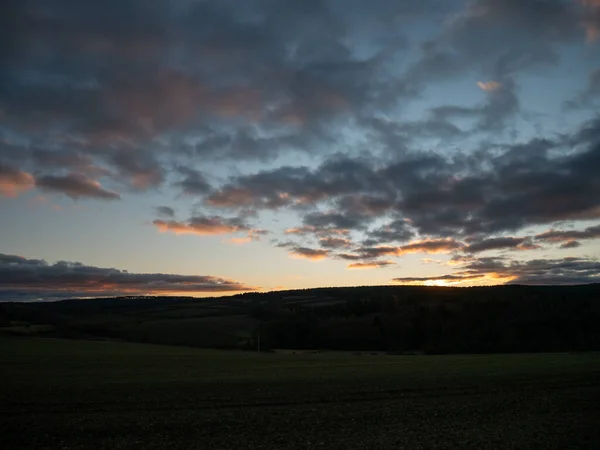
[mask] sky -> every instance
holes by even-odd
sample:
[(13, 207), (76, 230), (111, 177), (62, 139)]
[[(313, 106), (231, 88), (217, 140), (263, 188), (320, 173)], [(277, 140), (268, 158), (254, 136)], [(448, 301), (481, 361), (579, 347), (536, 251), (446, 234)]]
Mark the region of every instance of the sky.
[(600, 282), (600, 0), (69, 0), (3, 0), (0, 12), (0, 302), (120, 295), (226, 295), (239, 292), (332, 286), (410, 284), (465, 286), (504, 284), (579, 284)]

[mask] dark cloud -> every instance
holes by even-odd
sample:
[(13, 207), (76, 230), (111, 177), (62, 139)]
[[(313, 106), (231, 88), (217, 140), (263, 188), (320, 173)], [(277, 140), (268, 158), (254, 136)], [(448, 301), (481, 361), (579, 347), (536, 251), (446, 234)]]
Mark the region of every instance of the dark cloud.
[(573, 240), (572, 240), (562, 243), (560, 247), (560, 248), (564, 249), (568, 249), (577, 248), (581, 246), (581, 243), (577, 241)]
[(166, 206), (158, 206), (160, 207), (156, 207), (156, 212), (158, 216), (169, 218), (173, 218), (175, 215), (175, 211), (173, 208)]
[(532, 285), (571, 285), (596, 283), (600, 281), (600, 262), (590, 259), (569, 257), (561, 259), (539, 259), (527, 261), (516, 261), (503, 258), (496, 258), (464, 259), (459, 270), (452, 274), (430, 277), (406, 277), (393, 279), (394, 281), (406, 283), (419, 283), (441, 281), (452, 283), (468, 284), (484, 281), (488, 283), (502, 283)]
[(465, 247), (464, 251), (468, 253), (476, 253), (493, 250), (501, 250), (505, 249), (518, 250), (532, 250), (540, 247), (532, 243), (530, 238), (524, 237), (501, 237), (497, 238), (492, 238), (474, 242)]
[(400, 254), (413, 253), (417, 253), (421, 252), (426, 253), (445, 253), (462, 248), (463, 244), (453, 239), (432, 239), (430, 240), (426, 240), (410, 243), (399, 247)]
[(600, 96), (600, 69), (598, 69), (589, 74), (588, 85), (584, 94), (584, 95), (589, 96)]
[(35, 178), (30, 174), (0, 162), (0, 195), (10, 197), (16, 197), (21, 192), (31, 189), (35, 184)]
[[(442, 239), (430, 239), (412, 242), (401, 246), (387, 246), (383, 245), (374, 247), (362, 247), (355, 249), (355, 254), (361, 258), (366, 260), (386, 256), (402, 256), (407, 254), (420, 253), (432, 254), (443, 253), (449, 253), (463, 248), (464, 244), (451, 238), (446, 238)], [(348, 256), (342, 259), (354, 259)]]
[(36, 178), (36, 187), (46, 191), (62, 193), (74, 199), (85, 198), (93, 198), (107, 200), (120, 200), (121, 198), (119, 194), (103, 188), (100, 183), (81, 174), (71, 173), (64, 176), (55, 176), (49, 175)]
[(319, 243), (322, 248), (331, 249), (347, 248), (347, 247), (351, 246), (352, 242), (348, 239), (332, 237), (325, 238), (319, 239)]
[(391, 266), (396, 264), (394, 261), (384, 261), (361, 262), (357, 263), (351, 263), (346, 267), (349, 269), (370, 269), (383, 268)]
[(365, 245), (374, 245), (382, 243), (397, 242), (402, 242), (410, 240), (414, 237), (414, 232), (408, 222), (402, 219), (398, 219), (367, 233), (367, 240), (365, 241)]
[[(171, 2), (165, 1), (111, 0), (98, 4), (90, 0), (62, 3), (51, 0), (31, 0), (27, 2), (10, 1), (3, 7), (1, 60), (3, 69), (0, 81), (0, 107), (12, 132), (26, 136), (31, 128), (50, 147), (65, 150), (74, 146), (115, 167), (118, 179), (139, 190), (157, 186), (163, 182), (166, 175), (156, 160), (164, 143), (181, 156), (196, 158), (263, 159), (299, 147), (304, 151), (316, 143), (331, 140), (338, 119), (356, 115), (373, 108), (384, 90), (389, 94), (393, 76), (388, 66), (408, 45), (398, 19), (437, 11), (432, 2), (399, 3), (388, 0), (376, 0), (368, 5), (354, 1), (352, 8), (340, 1), (278, 2), (267, 0), (248, 0), (242, 8), (234, 1)], [(369, 52), (356, 51), (359, 44), (373, 49)], [(72, 140), (65, 146), (65, 136)]]
[[(296, 255), (312, 258), (331, 257), (372, 265), (374, 258), (420, 252), (472, 255), (485, 251), (535, 249), (538, 243), (556, 242), (573, 249), (577, 242), (596, 237), (593, 231), (552, 231), (533, 237), (506, 237), (532, 226), (562, 227), (565, 222), (600, 219), (600, 120), (591, 121), (579, 130), (556, 130), (532, 124), (537, 137), (523, 141), (533, 131), (519, 126), (531, 108), (520, 91), (531, 87), (531, 76), (551, 69), (576, 44), (590, 44), (588, 55), (596, 55), (595, 41), (600, 35), (600, 7), (596, 0), (471, 0), (442, 2), (431, 0), (303, 0), (105, 1), (8, 0), (0, 17), (0, 196), (15, 196), (33, 187), (78, 198), (119, 199), (119, 193), (173, 194), (178, 202), (193, 202), (190, 220), (176, 220), (170, 207), (159, 207), (154, 225), (161, 231), (207, 235), (242, 233), (238, 240), (255, 239), (265, 231), (246, 223), (269, 219), (275, 211), (286, 215), (284, 235), (296, 241), (285, 245)], [(593, 106), (600, 84), (597, 67), (579, 91), (578, 106)], [(452, 91), (459, 80), (472, 84), (473, 96)], [(432, 98), (429, 91), (448, 86), (447, 94)]]
[(240, 218), (236, 217), (232, 218), (225, 218), (218, 216), (195, 216), (184, 222), (173, 220), (164, 221), (166, 220), (156, 219), (153, 223), (160, 232), (171, 232), (175, 234), (217, 235), (238, 233), (241, 232), (251, 234), (263, 234), (263, 230), (258, 230), (251, 227)]
[(468, 263), (462, 268), (463, 273), (469, 273), (490, 274), (499, 279), (509, 279), (509, 284), (529, 284), (533, 285), (540, 284), (563, 284), (567, 285), (574, 284), (588, 284), (600, 281), (600, 262), (591, 259), (583, 258), (568, 257), (561, 259), (538, 259), (527, 261), (511, 261), (499, 259), (489, 259), (481, 261), (476, 260)]
[(582, 23), (586, 30), (586, 36), (588, 44), (595, 44), (600, 38), (600, 3), (596, 0), (579, 0), (579, 3), (585, 8)]
[(364, 218), (360, 217), (356, 217), (333, 212), (322, 213), (318, 212), (316, 213), (310, 213), (304, 216), (303, 222), (306, 226), (318, 229), (329, 229), (340, 230), (361, 229)]
[(584, 38), (584, 31), (580, 25), (581, 17), (573, 2), (558, 0), (475, 0), (467, 3), (466, 9), (461, 13), (436, 38), (423, 46), (421, 58), (409, 73), (409, 79), (417, 81), (446, 79), (473, 69), (489, 76), (505, 76), (529, 67), (554, 63), (558, 58), (557, 51), (560, 44)]
[(316, 261), (324, 259), (330, 255), (330, 253), (328, 250), (307, 248), (308, 247), (292, 247), (289, 251), (290, 255), (295, 257), (307, 259), (311, 260)]
[(188, 195), (194, 195), (194, 196), (206, 194), (211, 190), (211, 187), (204, 175), (196, 170), (186, 167), (181, 167), (177, 169), (184, 178), (176, 183), (174, 184), (180, 188), (183, 194)]
[(266, 209), (275, 209), (295, 203), (308, 202), (322, 198), (324, 193), (319, 191), (318, 187), (309, 185), (311, 176), (309, 168), (303, 167), (294, 168), (289, 167), (283, 167), (270, 171), (260, 172), (254, 175), (244, 176), (238, 178), (232, 183), (225, 186), (208, 197), (207, 203), (212, 206), (227, 208), (252, 207)]
[(443, 276), (425, 277), (402, 277), (394, 278), (393, 281), (403, 283), (417, 283), (442, 281), (447, 282), (461, 282), (475, 280), (479, 279), (483, 277), (483, 275), (441, 275)]
[(60, 171), (66, 169), (73, 172), (82, 174), (92, 178), (105, 177), (111, 176), (112, 172), (106, 167), (100, 164), (96, 164), (91, 156), (72, 151), (48, 151), (39, 147), (30, 149), (30, 155), (36, 166), (41, 166), (46, 170), (51, 169)]
[[(520, 107), (514, 80), (506, 75), (496, 81), (488, 82), (479, 82), (479, 87), (488, 94), (485, 103), (472, 107), (448, 106), (439, 106), (431, 109), (431, 118), (425, 124), (437, 124), (437, 128), (432, 129), (434, 137), (455, 137), (466, 133), (451, 123), (451, 119), (474, 119), (476, 123), (470, 132), (502, 131), (513, 117), (518, 114)], [(440, 126), (445, 127), (440, 130)], [(445, 128), (446, 133), (442, 133)]]
[(337, 253), (339, 254), (335, 254), (336, 258), (348, 261), (360, 261), (364, 259), (365, 258), (361, 255), (357, 254), (343, 253)]
[(42, 260), (29, 259), (13, 255), (0, 254), (0, 301), (30, 300), (54, 298), (131, 295), (182, 293), (186, 294), (220, 292), (247, 291), (256, 289), (231, 280), (210, 276), (132, 273), (112, 268), (99, 268), (78, 263), (61, 261), (51, 265)]
[(509, 283), (514, 284), (528, 284), (532, 285), (557, 284), (571, 285), (572, 284), (586, 284), (600, 282), (600, 263), (589, 259), (579, 258), (565, 258), (561, 260), (535, 260), (524, 262), (514, 262), (507, 264), (503, 274), (516, 277)]
[[(263, 171), (253, 175), (247, 175), (236, 178), (219, 190), (208, 197), (208, 203), (214, 206), (231, 208), (252, 206), (256, 208), (275, 209), (287, 206), (299, 206), (313, 204), (326, 198), (343, 196), (344, 194), (367, 193), (375, 189), (381, 189), (383, 185), (370, 166), (363, 159), (354, 159), (342, 156), (335, 156), (325, 161), (317, 170), (312, 171), (307, 167), (290, 167), (286, 166), (268, 171)], [(354, 198), (340, 198), (340, 202), (354, 208), (378, 209), (381, 198), (354, 197)]]
[(121, 181), (125, 184), (136, 190), (144, 190), (159, 186), (164, 182), (166, 170), (162, 166), (151, 154), (142, 152), (129, 150), (128, 151), (119, 150), (112, 153), (108, 158), (111, 165), (116, 168), (117, 172), (115, 178)]
[[(573, 98), (569, 99), (564, 102), (564, 109), (566, 110), (590, 107), (594, 107), (597, 99), (600, 95), (600, 68), (591, 72), (588, 78), (587, 86), (577, 95)], [(600, 32), (600, 27), (598, 29)]]
[(600, 218), (599, 186), (596, 174), (600, 167), (600, 122), (594, 121), (572, 136), (554, 141), (535, 139), (527, 143), (489, 149), (484, 158), (463, 156), (447, 157), (431, 153), (407, 153), (388, 163), (346, 158), (327, 161), (315, 169), (287, 167), (236, 178), (208, 198), (210, 205), (234, 208), (249, 207), (267, 209), (323, 204), (333, 206), (333, 211), (307, 213), (303, 219), (304, 230), (324, 228), (364, 231), (371, 223), (391, 212), (398, 216), (400, 229), (387, 232), (383, 229), (375, 230), (367, 238), (372, 243), (385, 243), (394, 239), (407, 237), (413, 229), (424, 236), (454, 237), (476, 235), (490, 235), (522, 229), (527, 226), (561, 221)]
[(586, 94), (592, 96), (596, 96), (600, 95), (600, 69), (598, 69), (593, 71), (590, 75), (586, 92)]
[(552, 230), (536, 235), (535, 238), (540, 241), (551, 242), (565, 242), (574, 240), (595, 239), (600, 238), (600, 225), (595, 226), (591, 226), (583, 230)]

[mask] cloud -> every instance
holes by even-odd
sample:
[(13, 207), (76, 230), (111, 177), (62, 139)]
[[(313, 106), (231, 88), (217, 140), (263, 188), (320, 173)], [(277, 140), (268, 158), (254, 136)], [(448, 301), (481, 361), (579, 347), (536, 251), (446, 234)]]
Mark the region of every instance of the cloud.
[(73, 199), (86, 198), (92, 198), (106, 200), (121, 200), (120, 194), (104, 189), (98, 181), (91, 179), (84, 175), (75, 173), (70, 173), (64, 176), (57, 176), (49, 175), (36, 178), (36, 187), (46, 191), (62, 193)]
[[(118, 199), (126, 193), (128, 203), (158, 195), (166, 198), (146, 203), (171, 205), (194, 211), (188, 220), (176, 218), (170, 207), (158, 207), (154, 225), (160, 232), (234, 236), (230, 242), (240, 243), (263, 236), (258, 226), (295, 241), (286, 247), (325, 252), (312, 255), (366, 264), (378, 257), (401, 257), (411, 253), (477, 255), (485, 251), (526, 250), (548, 243), (586, 242), (588, 235), (521, 236), (531, 227), (566, 228), (582, 220), (600, 220), (600, 120), (592, 118), (600, 84), (597, 67), (585, 66), (582, 57), (594, 61), (598, 46), (585, 47), (586, 32), (591, 45), (600, 26), (597, 0), (466, 0), (462, 1), (326, 0), (295, 1), (247, 0), (166, 1), (108, 0), (101, 3), (85, 0), (66, 5), (47, 0), (9, 1), (0, 18), (0, 110), (0, 194), (13, 196), (30, 189), (62, 193), (76, 199)], [(570, 101), (581, 110), (556, 120), (551, 104), (565, 100), (550, 92), (541, 103), (535, 99), (553, 87), (560, 63), (575, 79), (590, 75)], [(534, 81), (547, 73), (548, 85)], [(535, 110), (544, 104), (544, 116)]]
[(232, 280), (211, 276), (133, 273), (112, 268), (100, 268), (79, 263), (61, 261), (54, 264), (49, 264), (43, 260), (25, 258), (13, 255), (0, 254), (0, 284), (1, 300), (5, 301), (99, 296), (181, 294), (186, 295), (202, 293), (249, 291), (257, 289)]
[(160, 186), (163, 182), (165, 178), (165, 170), (162, 166), (151, 153), (134, 150), (123, 151), (123, 148), (108, 154), (107, 151), (108, 163), (115, 167), (117, 172), (114, 177), (117, 180), (122, 182), (134, 190), (141, 191)]
[(540, 248), (539, 246), (532, 243), (530, 238), (526, 237), (500, 237), (494, 238), (486, 239), (472, 243), (465, 247), (464, 251), (468, 253), (476, 253), (493, 250), (501, 250), (505, 249), (520, 250), (532, 250)]
[[(301, 225), (289, 229), (297, 233), (323, 232), (327, 229), (339, 232), (355, 231), (365, 233), (368, 244), (387, 244), (410, 237), (417, 233), (430, 239), (480, 235), (493, 235), (558, 221), (600, 218), (600, 205), (597, 194), (599, 188), (596, 173), (600, 163), (599, 122), (593, 121), (571, 135), (553, 140), (534, 139), (526, 143), (493, 147), (481, 154), (446, 156), (430, 153), (407, 152), (388, 162), (358, 158), (332, 159), (313, 169), (287, 167), (234, 178), (220, 194), (228, 191), (227, 208), (294, 209), (309, 198), (313, 206), (322, 205), (331, 206), (321, 211), (312, 211), (303, 216)], [(365, 213), (352, 202), (342, 201), (355, 196), (383, 199), (385, 207)], [(391, 213), (399, 217), (397, 223), (369, 230), (370, 226)]]
[[(331, 197), (340, 197), (346, 194), (367, 193), (373, 188), (381, 183), (375, 176), (371, 169), (363, 160), (336, 155), (324, 161), (317, 170), (313, 171), (304, 166), (296, 167), (285, 166), (235, 178), (229, 183), (209, 196), (207, 200), (210, 205), (227, 208), (252, 207), (263, 209), (278, 209), (283, 207), (309, 205)], [(341, 203), (350, 208), (377, 208), (376, 203), (379, 199), (363, 198), (344, 199), (340, 198)]]
[(557, 243), (558, 242), (565, 242), (574, 240), (595, 239), (600, 238), (600, 224), (595, 226), (590, 226), (583, 230), (550, 230), (535, 236), (535, 239), (540, 241)]
[(594, 44), (600, 37), (600, 3), (596, 0), (580, 0), (581, 5), (587, 8), (584, 13), (583, 17), (582, 24), (586, 31), (586, 42), (589, 44)]
[(319, 243), (322, 248), (333, 249), (346, 248), (352, 245), (352, 243), (349, 239), (333, 237), (327, 237), (319, 239)]
[(313, 261), (317, 261), (322, 260), (329, 256), (330, 252), (327, 250), (307, 248), (305, 247), (294, 247), (289, 250), (289, 254), (294, 257), (312, 260)]
[(397, 263), (387, 260), (389, 261), (376, 261), (368, 262), (352, 263), (347, 266), (348, 269), (372, 269), (388, 267)]
[[(388, 0), (377, 0), (369, 5), (356, 1), (351, 8), (336, 1), (289, 2), (284, 5), (273, 1), (249, 0), (243, 8), (231, 0), (190, 2), (111, 0), (100, 5), (84, 0), (68, 7), (43, 0), (31, 0), (25, 4), (13, 0), (3, 9), (1, 62), (7, 69), (0, 81), (0, 96), (10, 132), (27, 139), (33, 127), (48, 151), (76, 149), (115, 168), (120, 181), (139, 191), (160, 186), (166, 177), (161, 162), (234, 159), (260, 160), (293, 150), (310, 151), (313, 146), (339, 137), (339, 120), (355, 116), (377, 104), (382, 92), (392, 92), (388, 64), (407, 49), (407, 40), (397, 21), (404, 13), (416, 17), (437, 11), (428, 0), (425, 7), (396, 5)], [(357, 41), (375, 50), (365, 53), (356, 50)]]
[(304, 216), (303, 221), (305, 226), (317, 229), (350, 230), (353, 229), (361, 229), (363, 226), (364, 217), (348, 215), (335, 212), (313, 212), (315, 213), (310, 213)]
[(192, 196), (205, 194), (211, 191), (211, 187), (204, 175), (196, 170), (186, 167), (179, 167), (178, 172), (185, 177), (181, 180), (174, 184), (180, 188), (183, 194)]
[(19, 193), (29, 190), (35, 186), (35, 178), (30, 174), (7, 165), (0, 163), (0, 195), (7, 197), (15, 197), (19, 195)]
[(538, 285), (549, 284), (563, 284), (567, 285), (576, 284), (586, 284), (600, 282), (600, 263), (586, 258), (563, 258), (565, 259), (545, 260), (533, 260), (525, 262), (512, 262), (504, 267), (505, 274), (516, 277), (509, 283), (514, 284), (534, 284)]
[(363, 255), (358, 254), (344, 253), (339, 253), (335, 255), (336, 258), (349, 261), (360, 261), (364, 259), (365, 259)]
[(429, 82), (445, 81), (476, 71), (504, 83), (500, 78), (504, 78), (534, 67), (554, 65), (559, 58), (560, 45), (577, 41), (583, 34), (580, 24), (581, 18), (574, 2), (562, 1), (528, 0), (474, 0), (460, 3), (465, 8), (446, 23), (446, 27), (440, 27), (439, 35), (421, 45), (421, 58), (407, 71), (406, 79), (410, 84), (420, 87)]
[(512, 284), (537, 285), (572, 285), (596, 283), (600, 282), (600, 262), (587, 258), (568, 257), (561, 259), (537, 259), (526, 261), (507, 260), (506, 258), (467, 258), (460, 261), (460, 268), (455, 273), (441, 276), (397, 278), (394, 281), (406, 283), (421, 283), (441, 281), (462, 284), (501, 284), (505, 283)]
[(487, 82), (478, 82), (477, 84), (482, 90), (487, 91), (496, 91), (502, 88), (502, 84), (498, 82), (494, 81), (491, 81)]
[(581, 243), (577, 241), (573, 240), (569, 240), (561, 244), (560, 248), (564, 249), (568, 249), (577, 248), (581, 246)]
[(586, 87), (578, 94), (572, 98), (565, 101), (564, 106), (566, 110), (588, 107), (594, 107), (596, 98), (600, 97), (600, 69), (596, 69), (589, 73)]
[(253, 238), (249, 236), (245, 236), (247, 237), (236, 237), (228, 239), (227, 242), (232, 244), (239, 245), (244, 245), (253, 241)]
[(218, 216), (196, 216), (191, 218), (186, 222), (182, 222), (174, 220), (165, 221), (158, 219), (152, 222), (160, 232), (171, 232), (175, 234), (193, 234), (203, 236), (229, 234), (241, 232), (251, 233), (255, 231), (239, 218), (225, 218)]
[(284, 232), (285, 235), (299, 236), (303, 236), (303, 237), (312, 235), (320, 237), (345, 237), (349, 235), (349, 230), (345, 229), (325, 228), (320, 228), (313, 226), (299, 226), (301, 227), (296, 227), (285, 229)]
[(424, 253), (428, 254), (447, 253), (462, 248), (463, 244), (451, 238), (447, 238), (445, 239), (431, 239), (413, 242), (399, 247), (399, 254), (401, 255), (411, 253)]
[(173, 218), (175, 215), (175, 211), (173, 208), (166, 206), (160, 206), (156, 208), (156, 214), (160, 216), (169, 218)]
[(588, 96), (600, 96), (600, 69), (598, 69), (589, 74), (588, 84), (587, 88), (584, 94)]
[(415, 234), (409, 222), (405, 219), (397, 219), (367, 233), (367, 239), (365, 242), (366, 245), (373, 245), (394, 242), (402, 242), (407, 241), (413, 238)]
[(354, 254), (347, 255), (342, 259), (354, 259), (356, 254), (356, 259), (369, 259), (387, 256), (400, 256), (417, 253), (432, 254), (438, 254), (449, 253), (463, 248), (464, 244), (451, 238), (446, 238), (442, 239), (428, 239), (420, 241), (416, 241), (400, 246), (391, 246), (361, 247), (356, 249)]
[(393, 281), (406, 284), (414, 283), (435, 282), (440, 282), (456, 283), (475, 280), (479, 279), (483, 277), (483, 275), (440, 275), (442, 276), (422, 277), (402, 277), (394, 278)]
[[(472, 118), (477, 120), (474, 128), (468, 132), (479, 132), (500, 131), (504, 130), (509, 120), (513, 118), (519, 113), (520, 107), (520, 103), (517, 94), (517, 85), (511, 77), (504, 75), (501, 82), (494, 81), (485, 83), (479, 82), (478, 86), (487, 93), (487, 97), (486, 102), (478, 106), (468, 107), (453, 106), (449, 105), (436, 107), (431, 110), (432, 118), (430, 120), (438, 123), (451, 124), (450, 119)], [(458, 136), (465, 132), (457, 132)]]

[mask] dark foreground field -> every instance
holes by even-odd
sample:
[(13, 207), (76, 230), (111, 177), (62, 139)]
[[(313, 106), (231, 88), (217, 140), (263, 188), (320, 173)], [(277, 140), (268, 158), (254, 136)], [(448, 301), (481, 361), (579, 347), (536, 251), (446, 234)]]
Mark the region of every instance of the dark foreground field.
[(276, 449), (428, 449), (463, 448), (486, 449), (541, 449), (600, 448), (600, 354), (538, 354), (479, 356), (396, 356), (332, 353), (310, 354), (258, 354), (106, 342), (0, 338), (0, 438), (2, 449), (125, 449), (236, 449), (253, 448)]

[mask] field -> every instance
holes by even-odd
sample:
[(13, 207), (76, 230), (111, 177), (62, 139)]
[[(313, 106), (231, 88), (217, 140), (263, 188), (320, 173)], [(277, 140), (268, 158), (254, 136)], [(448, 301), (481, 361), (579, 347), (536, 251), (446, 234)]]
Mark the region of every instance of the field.
[(543, 449), (600, 448), (600, 353), (577, 353), (447, 356), (398, 356), (364, 353), (256, 353), (112, 342), (0, 337), (0, 439), (3, 449), (232, 449), (429, 449), (433, 448), (514, 449), (537, 448)]

